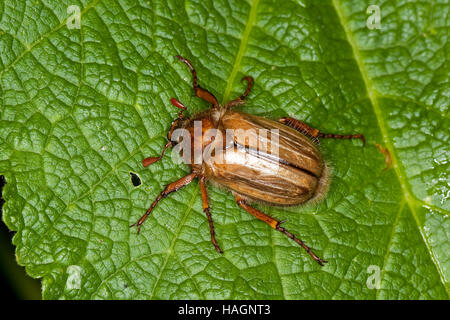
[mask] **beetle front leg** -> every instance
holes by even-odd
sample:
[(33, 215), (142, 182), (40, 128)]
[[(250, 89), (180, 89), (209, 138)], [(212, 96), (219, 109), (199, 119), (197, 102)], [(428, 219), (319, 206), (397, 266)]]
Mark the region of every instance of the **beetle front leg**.
[(254, 79), (250, 76), (246, 76), (241, 79), (241, 81), (247, 80), (247, 87), (244, 93), (239, 97), (233, 100), (228, 102), (225, 107), (225, 108), (236, 107), (234, 106), (239, 106), (245, 103), (244, 99), (245, 99), (250, 92), (254, 82)]
[(187, 65), (190, 70), (193, 77), (193, 88), (197, 96), (202, 99), (210, 103), (215, 107), (219, 107), (219, 104), (216, 97), (210, 92), (208, 90), (201, 88), (198, 84), (196, 71), (191, 62), (187, 59), (179, 55), (175, 57)]
[(358, 139), (362, 140), (364, 146), (366, 142), (364, 136), (361, 134), (347, 134), (347, 135), (328, 133), (323, 133), (316, 129), (311, 127), (305, 123), (297, 119), (290, 117), (283, 117), (278, 121), (310, 137), (317, 143), (319, 143), (318, 138), (322, 138), (345, 139)]
[(163, 191), (159, 194), (152, 204), (147, 210), (145, 214), (135, 223), (129, 226), (132, 227), (136, 226), (137, 228), (137, 233), (139, 234), (141, 226), (145, 221), (154, 208), (161, 199), (167, 197), (170, 193), (174, 192), (187, 185), (195, 178), (197, 177), (197, 173), (190, 173), (190, 174), (178, 180), (167, 185)]
[(239, 206), (254, 216), (258, 219), (270, 225), (274, 229), (279, 231), (287, 236), (305, 249), (305, 250), (319, 265), (323, 266), (327, 261), (322, 259), (315, 254), (304, 242), (288, 231), (284, 228), (280, 226), (282, 223), (262, 212), (248, 205), (244, 199), (237, 195), (235, 195), (236, 201)]
[(203, 209), (207, 217), (209, 224), (211, 237), (211, 241), (213, 245), (217, 251), (218, 252), (222, 254), (223, 252), (220, 248), (215, 238), (215, 231), (213, 222), (210, 210), (207, 192), (206, 182), (206, 178), (202, 175), (199, 180), (200, 182), (201, 193), (203, 206)]

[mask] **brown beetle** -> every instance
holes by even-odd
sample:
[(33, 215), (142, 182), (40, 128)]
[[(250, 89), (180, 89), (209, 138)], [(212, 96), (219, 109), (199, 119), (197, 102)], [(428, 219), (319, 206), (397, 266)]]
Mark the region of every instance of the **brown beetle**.
[[(242, 105), (253, 84), (253, 78), (248, 76), (243, 78), (248, 83), (245, 92), (239, 97), (221, 106), (214, 95), (198, 85), (196, 72), (190, 61), (180, 56), (175, 56), (189, 67), (193, 77), (193, 88), (197, 96), (213, 105), (210, 109), (187, 119), (183, 118), (183, 112), (187, 108), (180, 102), (172, 97), (171, 103), (181, 110), (177, 119), (173, 122), (168, 134), (168, 141), (159, 157), (149, 157), (143, 160), (143, 166), (145, 167), (161, 159), (166, 149), (175, 145), (171, 136), (177, 128), (183, 128), (191, 133), (191, 155), (200, 150), (202, 156), (207, 149), (215, 148), (214, 157), (220, 155), (225, 161), (219, 162), (206, 157), (197, 162), (191, 157), (191, 173), (180, 179), (167, 185), (157, 197), (143, 216), (130, 227), (136, 226), (139, 234), (141, 226), (160, 200), (175, 191), (192, 182), (195, 178), (199, 179), (204, 212), (208, 218), (212, 243), (218, 252), (223, 253), (215, 238), (215, 232), (208, 202), (206, 182), (210, 181), (231, 190), (239, 206), (257, 218), (283, 233), (303, 247), (313, 259), (321, 265), (327, 262), (319, 257), (298, 238), (281, 226), (281, 222), (252, 207), (247, 203), (254, 201), (276, 206), (289, 206), (318, 200), (326, 194), (329, 183), (329, 170), (317, 147), (320, 138), (350, 139), (357, 138), (365, 142), (364, 136), (360, 134), (343, 135), (323, 133), (294, 118), (286, 117), (276, 121), (236, 111), (232, 108)], [(231, 137), (231, 145), (213, 137), (209, 139), (204, 138), (205, 131), (213, 129), (227, 136), (229, 129), (238, 130), (243, 129), (251, 133), (244, 136), (235, 133)], [(252, 139), (260, 145), (265, 143), (277, 149), (276, 155), (255, 148), (248, 142)], [(270, 130), (270, 137), (254, 134), (260, 130)], [(196, 122), (201, 124), (201, 134), (196, 136), (194, 128)]]

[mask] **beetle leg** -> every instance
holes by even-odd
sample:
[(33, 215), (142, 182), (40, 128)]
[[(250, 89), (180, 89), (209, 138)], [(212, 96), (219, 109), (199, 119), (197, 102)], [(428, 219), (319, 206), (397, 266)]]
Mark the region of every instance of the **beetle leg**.
[(283, 117), (278, 121), (284, 124), (295, 129), (300, 132), (312, 138), (315, 142), (319, 144), (318, 138), (322, 138), (345, 139), (358, 139), (362, 140), (364, 146), (365, 144), (365, 137), (361, 134), (349, 134), (345, 135), (339, 134), (323, 133), (316, 129), (311, 127), (305, 123), (301, 121), (291, 117)]
[(219, 107), (219, 104), (216, 97), (210, 92), (207, 90), (200, 87), (197, 82), (197, 75), (195, 69), (192, 64), (189, 60), (177, 54), (176, 58), (183, 62), (187, 65), (191, 72), (193, 77), (193, 88), (197, 96), (202, 99), (210, 103), (215, 107)]
[(254, 80), (251, 76), (246, 76), (242, 78), (241, 81), (246, 80), (247, 82), (247, 87), (244, 93), (239, 97), (233, 100), (228, 102), (225, 107), (225, 108), (236, 107), (234, 106), (239, 106), (245, 103), (244, 99), (245, 99), (251, 90)]
[(162, 152), (161, 152), (160, 156), (156, 157), (148, 157), (142, 160), (142, 163), (144, 167), (146, 167), (158, 161), (163, 157), (165, 152), (168, 147), (172, 147), (171, 137), (173, 132), (177, 126), (179, 122), (183, 119), (183, 112), (187, 109), (186, 106), (175, 98), (171, 98), (170, 102), (176, 107), (182, 110), (178, 113), (178, 118), (173, 121), (170, 129), (167, 135), (167, 139), (169, 140), (163, 148)]
[(193, 179), (197, 177), (197, 173), (190, 173), (182, 178), (167, 185), (164, 190), (160, 193), (151, 205), (147, 210), (145, 214), (135, 223), (129, 226), (132, 227), (136, 226), (137, 228), (137, 233), (139, 234), (141, 226), (145, 221), (153, 209), (162, 198), (164, 198), (171, 193), (176, 191), (192, 182)]
[(244, 199), (237, 195), (235, 195), (237, 204), (246, 211), (253, 215), (258, 219), (270, 225), (274, 229), (279, 231), (287, 236), (305, 249), (308, 254), (320, 265), (323, 266), (327, 261), (320, 258), (301, 240), (291, 233), (284, 228), (280, 226), (284, 221), (280, 222), (264, 213), (248, 205)]
[(365, 137), (361, 134), (350, 134), (344, 135), (340, 134), (326, 133), (319, 132), (319, 138), (324, 138), (343, 139), (360, 139), (363, 143), (364, 146), (366, 143)]
[(210, 230), (211, 237), (211, 241), (218, 253), (223, 253), (216, 241), (215, 236), (215, 231), (212, 218), (210, 211), (209, 203), (208, 199), (206, 183), (206, 178), (202, 175), (199, 180), (200, 181), (201, 195), (202, 197), (203, 209), (208, 219)]
[(320, 132), (320, 131), (307, 125), (307, 124), (301, 121), (294, 118), (288, 117), (284, 117), (278, 120), (280, 122), (308, 136), (314, 140), (318, 145), (319, 143), (318, 137)]

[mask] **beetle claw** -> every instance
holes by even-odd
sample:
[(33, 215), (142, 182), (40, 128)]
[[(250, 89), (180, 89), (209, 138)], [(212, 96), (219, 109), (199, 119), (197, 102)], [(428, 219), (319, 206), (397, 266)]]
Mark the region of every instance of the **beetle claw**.
[(360, 139), (361, 139), (363, 143), (363, 148), (366, 144), (366, 140), (364, 136), (365, 135), (360, 134)]
[(324, 266), (325, 263), (327, 263), (329, 262), (320, 258), (316, 261), (318, 262), (320, 266)]
[(140, 229), (141, 227), (138, 222), (136, 223), (135, 223), (129, 226), (131, 228), (136, 226), (137, 228), (137, 234), (141, 233), (140, 232)]

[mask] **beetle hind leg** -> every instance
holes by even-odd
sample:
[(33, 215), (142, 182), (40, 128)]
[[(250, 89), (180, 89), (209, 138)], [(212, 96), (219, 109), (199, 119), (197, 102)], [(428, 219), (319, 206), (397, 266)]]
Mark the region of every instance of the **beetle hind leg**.
[(361, 134), (348, 134), (344, 135), (340, 134), (324, 133), (316, 129), (311, 127), (305, 123), (297, 119), (290, 117), (284, 117), (278, 120), (280, 122), (310, 137), (314, 141), (319, 145), (319, 138), (347, 139), (360, 139), (365, 146), (366, 141), (364, 136)]
[(235, 195), (236, 201), (239, 206), (246, 211), (254, 216), (258, 219), (266, 223), (276, 230), (279, 231), (287, 236), (298, 244), (305, 249), (305, 250), (319, 265), (323, 266), (327, 261), (322, 259), (315, 254), (304, 242), (288, 231), (280, 225), (285, 221), (280, 222), (264, 213), (248, 205), (245, 199), (238, 195)]
[(360, 139), (363, 143), (364, 146), (366, 143), (365, 137), (361, 134), (348, 134), (344, 135), (340, 134), (326, 133), (319, 132), (319, 138), (323, 138), (342, 139)]

